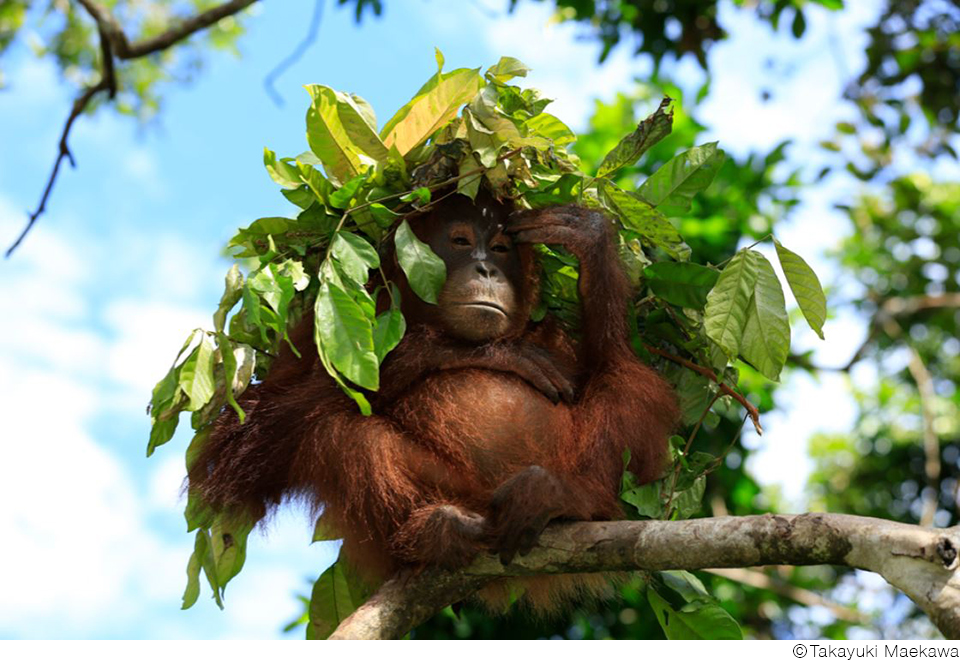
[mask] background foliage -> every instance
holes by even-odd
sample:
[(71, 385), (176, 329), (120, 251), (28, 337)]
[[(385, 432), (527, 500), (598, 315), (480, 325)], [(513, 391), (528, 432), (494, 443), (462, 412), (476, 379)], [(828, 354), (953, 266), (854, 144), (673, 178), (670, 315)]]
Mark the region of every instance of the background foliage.
[[(693, 200), (690, 214), (680, 220), (679, 231), (700, 262), (720, 263), (775, 228), (808, 189), (826, 190), (850, 217), (847, 239), (830, 254), (837, 273), (831, 282), (832, 309), (850, 309), (869, 319), (871, 333), (849, 365), (830, 365), (852, 375), (859, 408), (857, 427), (840, 437), (814, 437), (810, 448), (818, 467), (811, 481), (811, 506), (919, 522), (929, 510), (937, 526), (957, 523), (958, 410), (958, 279), (960, 216), (955, 164), (960, 52), (956, 27), (960, 13), (954, 3), (935, 0), (890, 2), (868, 30), (864, 70), (845, 72), (850, 82), (838, 102), (850, 110), (815, 156), (799, 161), (789, 159), (790, 145), (746, 157), (726, 159), (711, 187)], [(786, 42), (805, 33), (811, 12), (847, 12), (840, 1), (728, 3), (704, 2), (558, 2), (557, 18), (582, 25), (585, 38), (596, 39), (601, 60), (614, 48), (634, 48), (636, 56), (657, 62), (656, 76), (611, 101), (598, 103), (588, 132), (572, 147), (587, 168), (597, 168), (605, 153), (653, 107), (663, 92), (680, 101), (672, 134), (651, 150), (639, 167), (622, 171), (624, 186), (640, 181), (673, 154), (702, 142), (703, 126), (685, 112), (710, 95), (711, 47), (725, 36), (724, 22), (739, 12), (755, 12)], [(916, 635), (930, 630), (909, 605), (896, 600), (895, 616), (857, 612), (858, 594), (871, 587), (864, 579), (825, 568), (754, 571), (727, 577), (702, 575), (708, 591), (754, 636), (847, 636), (859, 634)], [(561, 621), (531, 622), (519, 614), (495, 620), (473, 611), (443, 614), (416, 632), (417, 636), (498, 636), (641, 637), (661, 634), (638, 581), (622, 586), (618, 600), (581, 609)], [(37, 56), (54, 59), (68, 85), (81, 86), (96, 78), (98, 55), (95, 28), (74, 3), (0, 0), (0, 51), (25, 36), (23, 25), (32, 11)], [(208, 46), (234, 48), (243, 25), (256, 17), (246, 12), (155, 58), (124, 63), (116, 109), (148, 118), (159, 110), (164, 86), (194, 79)], [(704, 500), (711, 512), (743, 514), (771, 510), (778, 505), (776, 492), (762, 492), (744, 468), (750, 449), (737, 444), (707, 481)], [(157, 31), (174, 15), (212, 2), (158, 2), (107, 2), (132, 30)], [(698, 447), (719, 455), (740, 424), (731, 411), (708, 421), (697, 437)], [(762, 412), (773, 407), (775, 385), (741, 364), (738, 383)], [(686, 100), (672, 80), (690, 57), (708, 73), (708, 83)], [(390, 1), (340, 0), (367, 22), (394, 6)], [(789, 354), (786, 369), (819, 372), (808, 354)], [(758, 85), (757, 97), (766, 99), (777, 91)]]

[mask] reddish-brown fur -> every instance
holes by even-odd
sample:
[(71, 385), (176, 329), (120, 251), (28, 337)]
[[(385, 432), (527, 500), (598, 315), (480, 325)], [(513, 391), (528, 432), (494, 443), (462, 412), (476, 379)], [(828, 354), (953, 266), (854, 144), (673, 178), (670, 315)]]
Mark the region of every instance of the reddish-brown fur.
[[(296, 329), (292, 338), (303, 356), (299, 359), (285, 346), (264, 382), (251, 387), (240, 402), (249, 415), (242, 426), (230, 408), (224, 411), (190, 472), (190, 487), (217, 511), (241, 511), (259, 520), (283, 500), (300, 498), (311, 504), (344, 537), (344, 553), (363, 575), (375, 582), (405, 566), (435, 564), (454, 567), (467, 563), (480, 549), (499, 551), (512, 534), (511, 551), (526, 551), (549, 519), (614, 519), (622, 516), (618, 495), (624, 451), (630, 449), (632, 470), (642, 482), (657, 478), (662, 471), (667, 437), (678, 416), (674, 396), (667, 383), (635, 357), (629, 345), (626, 311), (630, 290), (603, 217), (572, 206), (522, 215), (516, 228), (521, 239), (530, 217), (549, 241), (564, 243), (581, 260), (582, 340), (578, 345), (553, 322), (521, 322), (509, 336), (477, 346), (457, 341), (414, 316), (404, 302), (410, 331), (382, 367), (383, 390), (371, 396), (375, 414), (365, 418), (326, 374), (312, 346), (312, 316)], [(570, 576), (529, 579), (522, 584), (534, 606), (545, 610), (575, 593), (595, 588), (596, 580)], [(524, 360), (548, 361), (575, 386), (572, 400), (553, 403), (530, 383)], [(529, 243), (518, 244), (524, 269), (523, 320), (538, 297), (537, 266)], [(504, 603), (509, 596), (510, 583), (489, 587), (482, 596), (490, 603)], [(569, 227), (551, 228), (559, 221), (601, 224), (565, 235)], [(405, 302), (414, 296), (397, 268), (387, 264), (389, 276), (400, 280)], [(441, 211), (418, 222), (444, 222)], [(477, 535), (477, 522), (485, 521), (484, 533)]]

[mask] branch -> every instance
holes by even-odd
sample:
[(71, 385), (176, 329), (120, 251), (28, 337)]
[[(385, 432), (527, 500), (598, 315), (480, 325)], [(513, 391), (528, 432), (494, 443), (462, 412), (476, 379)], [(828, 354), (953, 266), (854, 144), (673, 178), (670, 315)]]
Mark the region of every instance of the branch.
[(758, 434), (762, 436), (763, 430), (760, 422), (759, 413), (756, 407), (749, 403), (744, 396), (720, 381), (716, 373), (709, 369), (673, 354), (645, 343), (644, 347), (649, 351), (687, 368), (719, 384), (721, 394), (730, 396), (740, 403), (749, 415)]
[(289, 54), (270, 71), (264, 79), (263, 84), (265, 89), (275, 104), (281, 108), (284, 104), (283, 98), (276, 89), (274, 82), (278, 78), (295, 63), (299, 61), (307, 50), (316, 41), (322, 19), (324, 0), (315, 0), (314, 9), (306, 35)]
[(212, 25), (222, 19), (240, 12), (258, 0), (231, 0), (210, 9), (182, 19), (173, 27), (158, 35), (131, 44), (122, 27), (109, 10), (94, 0), (77, 0), (87, 11), (110, 40), (115, 56), (122, 60), (136, 59), (165, 49)]
[(100, 41), (102, 61), (101, 79), (94, 85), (87, 88), (75, 99), (69, 115), (62, 131), (58, 147), (58, 154), (37, 208), (28, 217), (28, 223), (11, 246), (6, 251), (5, 258), (9, 258), (30, 231), (38, 218), (43, 214), (49, 197), (58, 175), (62, 161), (66, 158), (70, 163), (71, 167), (76, 167), (76, 163), (67, 141), (74, 122), (85, 110), (94, 97), (101, 92), (107, 91), (111, 99), (115, 96), (117, 86), (110, 42), (104, 31), (100, 29)]
[(644, 570), (696, 570), (749, 567), (776, 564), (802, 565), (835, 564), (876, 572), (907, 595), (920, 607), (947, 638), (960, 639), (960, 577), (958, 557), (960, 527), (936, 530), (872, 518), (835, 514), (804, 514), (709, 518), (679, 521), (632, 521), (553, 524), (543, 533), (538, 547), (504, 567), (495, 557), (482, 556), (464, 571), (454, 573), (433, 569), (393, 578), (341, 624), (330, 638), (347, 639), (399, 638), (444, 607), (464, 599), (489, 582), (505, 577), (547, 574)]
[(105, 90), (112, 100), (118, 92), (114, 58), (124, 60), (135, 59), (165, 49), (224, 18), (239, 12), (258, 0), (234, 0), (182, 20), (174, 27), (157, 36), (131, 44), (122, 27), (108, 10), (93, 0), (77, 0), (97, 23), (101, 49), (101, 78), (98, 83), (85, 89), (75, 100), (61, 134), (58, 154), (36, 210), (29, 214), (27, 225), (6, 252), (4, 257), (9, 258), (33, 227), (36, 221), (43, 213), (59, 172), (62, 161), (66, 158), (73, 168), (77, 165), (67, 143), (67, 139), (75, 121), (86, 109), (96, 95)]

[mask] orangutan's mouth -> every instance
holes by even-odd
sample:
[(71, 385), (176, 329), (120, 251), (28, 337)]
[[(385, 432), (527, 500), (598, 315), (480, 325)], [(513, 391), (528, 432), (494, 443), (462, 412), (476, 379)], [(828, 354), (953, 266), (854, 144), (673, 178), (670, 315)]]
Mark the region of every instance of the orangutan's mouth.
[(506, 317), (506, 311), (498, 304), (490, 301), (470, 301), (472, 302), (457, 303), (461, 306), (476, 308), (480, 308), (489, 310), (493, 310)]

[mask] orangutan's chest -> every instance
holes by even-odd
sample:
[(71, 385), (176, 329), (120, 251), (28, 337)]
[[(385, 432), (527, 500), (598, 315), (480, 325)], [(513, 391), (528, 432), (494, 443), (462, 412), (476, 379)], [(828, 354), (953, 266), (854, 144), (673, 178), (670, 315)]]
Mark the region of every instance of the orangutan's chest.
[(424, 441), (454, 448), (465, 458), (481, 468), (522, 464), (529, 465), (540, 457), (549, 457), (558, 449), (560, 437), (570, 433), (572, 420), (569, 409), (565, 404), (554, 404), (530, 385), (515, 375), (479, 369), (439, 371), (430, 375), (412, 389), (395, 407), (394, 416), (405, 432)]

